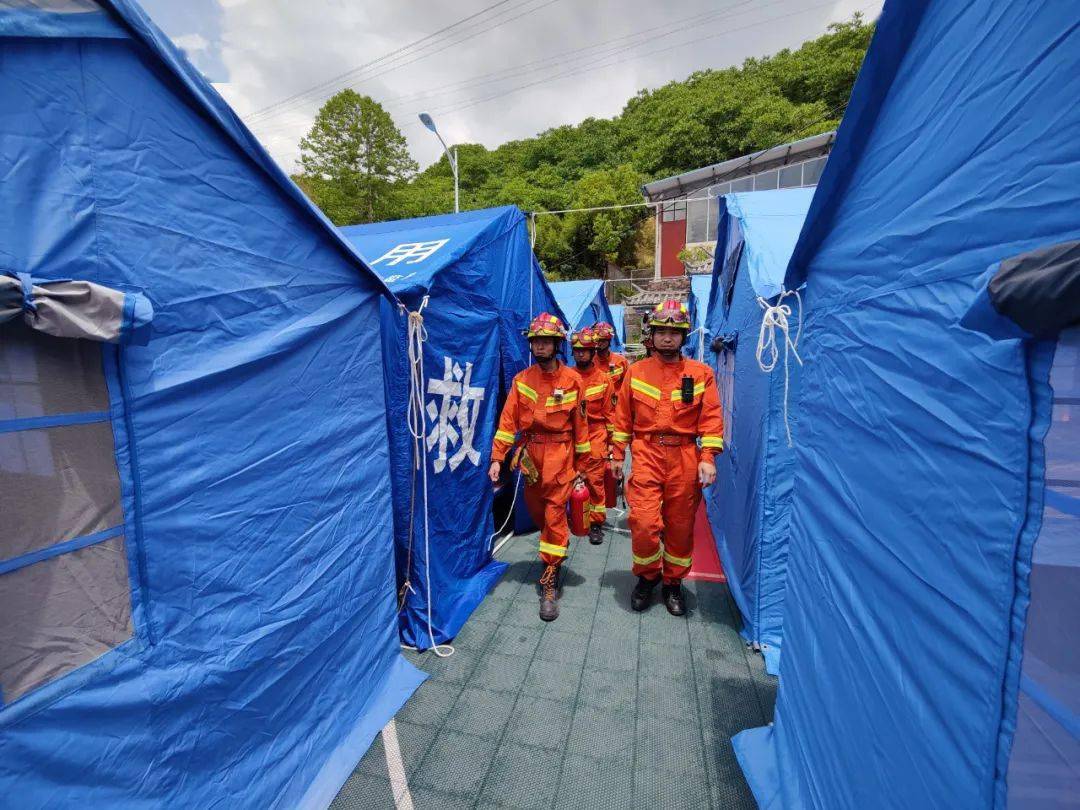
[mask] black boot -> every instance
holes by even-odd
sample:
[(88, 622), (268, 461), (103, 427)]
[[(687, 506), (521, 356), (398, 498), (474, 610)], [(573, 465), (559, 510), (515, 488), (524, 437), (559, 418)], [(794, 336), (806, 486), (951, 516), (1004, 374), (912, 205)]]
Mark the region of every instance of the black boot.
[(650, 580), (643, 576), (639, 576), (638, 581), (631, 594), (631, 606), (634, 611), (643, 611), (648, 607), (651, 601), (652, 592), (656, 585), (658, 580)]
[(541, 590), (539, 612), (539, 617), (547, 623), (555, 620), (559, 617), (558, 596), (558, 584), (559, 566), (554, 564), (547, 565), (539, 582)]
[(674, 616), (683, 616), (686, 612), (686, 606), (683, 592), (680, 583), (676, 582), (671, 584), (664, 584), (662, 590), (662, 598), (669, 613)]
[(594, 545), (598, 545), (602, 544), (604, 539), (603, 532), (603, 524), (592, 524), (589, 531), (589, 542)]

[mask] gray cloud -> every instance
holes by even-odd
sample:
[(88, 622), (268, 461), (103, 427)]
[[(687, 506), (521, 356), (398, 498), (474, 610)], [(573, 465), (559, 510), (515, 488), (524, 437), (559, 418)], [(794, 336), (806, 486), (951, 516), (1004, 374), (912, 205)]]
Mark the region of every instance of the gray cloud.
[[(432, 110), (448, 143), (478, 142), (490, 147), (588, 117), (613, 117), (639, 89), (656, 87), (701, 69), (724, 67), (799, 44), (822, 33), (829, 22), (846, 19), (857, 9), (874, 18), (880, 11), (881, 0), (684, 0), (660, 4), (652, 0), (509, 0), (501, 9), (507, 23), (451, 47), (432, 41), (427, 49), (441, 52), (389, 71), (385, 67), (416, 59), (406, 55), (352, 78), (348, 85), (385, 103), (409, 141), (410, 150), (423, 166), (437, 159), (442, 151), (436, 139), (415, 121), (418, 111)], [(346, 84), (338, 81), (321, 92), (291, 101), (268, 115), (252, 117), (252, 113), (366, 63), (493, 4), (491, 0), (450, 3), (427, 0), (402, 0), (392, 3), (360, 3), (344, 0), (199, 0), (185, 15), (172, 0), (144, 0), (147, 10), (212, 80), (228, 77), (215, 85), (287, 171), (294, 169), (298, 144), (324, 97)], [(493, 14), (474, 21), (453, 38), (493, 25)], [(453, 86), (497, 71), (512, 72), (465, 87)], [(678, 20), (709, 14), (715, 15), (671, 31)], [(585, 50), (621, 37), (597, 52)], [(636, 32), (653, 28), (649, 36), (633, 37)]]

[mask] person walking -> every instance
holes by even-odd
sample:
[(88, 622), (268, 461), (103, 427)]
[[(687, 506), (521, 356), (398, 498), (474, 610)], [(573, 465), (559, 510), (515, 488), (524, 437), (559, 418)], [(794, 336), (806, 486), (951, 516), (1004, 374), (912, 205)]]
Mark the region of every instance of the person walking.
[(583, 474), (589, 493), (589, 540), (592, 545), (603, 544), (606, 517), (606, 494), (604, 482), (610, 456), (610, 431), (612, 427), (611, 418), (615, 402), (615, 386), (608, 369), (596, 361), (596, 334), (591, 328), (585, 328), (572, 335), (571, 346), (576, 370), (582, 379), (591, 451), (583, 466)]
[(602, 320), (592, 326), (596, 337), (596, 351), (598, 364), (607, 369), (614, 382), (616, 393), (620, 392), (625, 380), (625, 372), (630, 364), (626, 357), (610, 350), (610, 344), (616, 333), (612, 325)]
[(631, 447), (631, 474), (626, 487), (634, 573), (639, 578), (631, 595), (631, 607), (638, 611), (648, 608), (655, 586), (663, 580), (662, 598), (670, 614), (680, 616), (687, 612), (680, 582), (691, 570), (694, 521), (703, 486), (711, 484), (717, 475), (713, 457), (723, 449), (723, 417), (713, 371), (708, 366), (680, 354), (690, 329), (686, 304), (670, 299), (654, 308), (648, 323), (654, 353), (629, 367), (613, 418), (611, 471), (620, 478), (627, 445)]
[(591, 452), (585, 409), (585, 398), (580, 376), (558, 359), (558, 350), (567, 334), (559, 318), (542, 312), (531, 323), (525, 333), (535, 363), (516, 375), (503, 408), (493, 443), (489, 477), (494, 484), (498, 481), (505, 458), (517, 441), (518, 447), (512, 465), (521, 469), (526, 482), (524, 493), (526, 507), (540, 531), (539, 556), (545, 566), (539, 583), (541, 588), (539, 614), (543, 621), (554, 621), (559, 616), (559, 568), (567, 555), (569, 536), (567, 506), (573, 487)]

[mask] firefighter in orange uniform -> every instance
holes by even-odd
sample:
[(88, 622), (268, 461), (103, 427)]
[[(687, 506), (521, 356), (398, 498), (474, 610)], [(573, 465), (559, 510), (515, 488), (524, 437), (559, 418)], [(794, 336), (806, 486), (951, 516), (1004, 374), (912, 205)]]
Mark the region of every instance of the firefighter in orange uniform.
[(573, 335), (571, 344), (576, 370), (582, 379), (591, 452), (584, 464), (584, 478), (589, 491), (589, 542), (594, 545), (603, 544), (603, 528), (606, 521), (606, 495), (604, 481), (610, 454), (609, 432), (612, 427), (610, 419), (614, 408), (615, 387), (608, 369), (596, 361), (596, 335), (592, 329), (586, 327)]
[(540, 580), (541, 591), (539, 612), (541, 620), (552, 621), (558, 617), (559, 568), (567, 554), (569, 535), (567, 505), (574, 485), (591, 449), (584, 411), (584, 395), (580, 376), (558, 360), (557, 352), (567, 333), (559, 318), (542, 312), (531, 323), (526, 333), (535, 363), (516, 375), (501, 414), (493, 445), (489, 477), (494, 482), (498, 481), (503, 461), (515, 443), (516, 434), (521, 434), (513, 465), (520, 468), (525, 479), (524, 496), (529, 513), (540, 528), (539, 556), (545, 567)]
[(616, 393), (620, 392), (625, 380), (625, 372), (629, 365), (629, 361), (622, 355), (610, 351), (610, 343), (616, 334), (613, 325), (601, 321), (592, 326), (597, 340), (597, 361), (600, 366), (608, 369), (615, 386)]
[(687, 307), (679, 301), (669, 300), (657, 305), (648, 321), (654, 353), (631, 366), (613, 417), (613, 472), (620, 477), (627, 443), (631, 445), (631, 474), (626, 489), (633, 560), (633, 573), (639, 577), (631, 595), (632, 609), (642, 611), (649, 605), (653, 590), (662, 577), (664, 602), (671, 615), (684, 616), (686, 608), (680, 583), (692, 566), (693, 527), (702, 487), (715, 481), (714, 456), (723, 450), (723, 417), (713, 371), (704, 364), (682, 356), (680, 351), (690, 329)]

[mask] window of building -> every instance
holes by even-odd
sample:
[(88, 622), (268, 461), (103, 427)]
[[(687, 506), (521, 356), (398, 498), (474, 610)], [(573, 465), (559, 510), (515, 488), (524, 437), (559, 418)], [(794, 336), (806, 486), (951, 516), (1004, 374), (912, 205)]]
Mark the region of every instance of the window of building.
[(803, 171), (802, 186), (811, 186), (817, 184), (823, 171), (827, 158), (821, 157), (802, 164)]
[(100, 656), (132, 637), (133, 630), (121, 491), (112, 430), (110, 400), (103, 364), (103, 344), (81, 339), (59, 338), (29, 329), (18, 319), (0, 325), (0, 487), (4, 504), (0, 538), (0, 706), (9, 704)]
[(771, 170), (754, 176), (754, 190), (775, 190), (778, 186), (778, 180), (779, 174), (777, 170)]
[(708, 199), (697, 199), (687, 203), (687, 227), (686, 242), (691, 243), (710, 241), (715, 236), (710, 231), (710, 203)]
[(783, 167), (779, 172), (779, 188), (794, 188), (802, 185), (802, 164)]
[(739, 179), (731, 182), (731, 192), (735, 193), (754, 190), (754, 179), (752, 176)]

